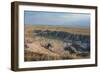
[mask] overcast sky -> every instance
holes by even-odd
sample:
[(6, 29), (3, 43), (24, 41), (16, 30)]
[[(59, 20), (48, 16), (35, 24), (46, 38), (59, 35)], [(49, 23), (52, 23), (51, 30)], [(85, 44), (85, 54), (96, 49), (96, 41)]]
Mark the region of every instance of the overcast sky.
[(75, 13), (61, 12), (50, 12), (36, 11), (24, 11), (24, 21), (25, 25), (59, 25), (64, 26), (68, 27), (66, 26), (71, 27), (89, 27), (90, 25), (90, 14), (86, 13)]

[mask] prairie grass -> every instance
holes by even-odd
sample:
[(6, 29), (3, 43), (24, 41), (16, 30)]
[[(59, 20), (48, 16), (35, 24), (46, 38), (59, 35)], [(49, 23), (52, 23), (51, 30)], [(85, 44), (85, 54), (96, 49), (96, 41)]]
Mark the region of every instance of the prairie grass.
[[(90, 57), (90, 53), (86, 52), (88, 53), (79, 53), (81, 52), (73, 53), (68, 52), (70, 51), (66, 51), (62, 48), (64, 48), (63, 45), (64, 47), (64, 42), (56, 38), (54, 39), (46, 37), (36, 36), (35, 32), (34, 34), (33, 31), (34, 30), (43, 30), (58, 31), (62, 31), (71, 33), (75, 34), (88, 35), (90, 34), (89, 29), (86, 28), (86, 29), (81, 28), (83, 29), (78, 28), (80, 29), (75, 28), (71, 28), (59, 27), (43, 26), (25, 26), (25, 34), (24, 32), (25, 38), (24, 37), (25, 41), (24, 40), (26, 47), (25, 45), (24, 54), (24, 60), (27, 61), (37, 61), (52, 60), (60, 60), (75, 59), (81, 59), (88, 58)], [(52, 48), (48, 48), (50, 49), (43, 47), (44, 46), (48, 43), (52, 44)]]

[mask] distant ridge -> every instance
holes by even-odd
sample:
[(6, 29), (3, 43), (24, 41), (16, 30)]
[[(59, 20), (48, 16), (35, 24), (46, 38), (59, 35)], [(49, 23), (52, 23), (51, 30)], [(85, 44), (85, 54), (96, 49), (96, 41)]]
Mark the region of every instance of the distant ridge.
[(72, 26), (60, 25), (43, 25), (35, 24), (37, 25), (33, 24), (35, 25), (31, 24), (25, 24), (25, 26), (53, 26), (62, 27), (75, 28), (81, 28), (86, 29), (84, 28), (89, 29), (90, 29), (90, 26)]

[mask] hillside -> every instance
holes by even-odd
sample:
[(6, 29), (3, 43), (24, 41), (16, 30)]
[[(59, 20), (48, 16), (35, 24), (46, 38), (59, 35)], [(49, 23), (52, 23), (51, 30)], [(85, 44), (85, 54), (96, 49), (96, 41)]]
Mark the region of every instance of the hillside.
[(76, 59), (89, 58), (90, 49), (89, 44), (90, 43), (89, 40), (89, 33), (90, 35), (89, 29), (85, 28), (86, 29), (80, 28), (70, 28), (60, 27), (44, 26), (34, 26), (30, 25), (28, 26), (29, 25), (25, 26), (25, 61), (33, 61), (50, 60), (54, 60), (71, 59)]

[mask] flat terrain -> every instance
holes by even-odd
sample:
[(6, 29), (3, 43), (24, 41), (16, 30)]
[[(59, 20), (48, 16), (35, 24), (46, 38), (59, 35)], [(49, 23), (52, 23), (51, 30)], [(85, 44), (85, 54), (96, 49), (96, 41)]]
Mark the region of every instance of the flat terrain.
[(28, 32), (32, 32), (34, 30), (45, 30), (58, 31), (70, 32), (71, 33), (76, 34), (89, 35), (90, 33), (90, 29), (88, 28), (74, 28), (68, 27), (54, 26), (36, 26), (30, 25), (26, 25), (25, 28), (26, 34)]
[[(60, 26), (33, 26), (33, 25), (25, 25), (25, 32), (24, 35), (25, 35), (25, 38), (24, 38), (25, 39), (24, 42), (25, 42), (25, 54), (24, 54), (25, 56), (24, 56), (25, 61), (43, 61), (43, 60), (84, 59), (84, 58), (89, 58), (90, 57), (90, 54), (89, 54), (90, 53), (89, 50), (87, 51), (87, 49), (90, 49), (90, 47), (87, 47), (87, 43), (90, 43), (87, 41), (87, 39), (89, 39), (89, 36), (90, 36), (90, 31), (89, 31), (90, 29), (89, 28), (70, 28), (70, 27), (60, 27)], [(64, 37), (66, 37), (66, 38), (64, 38), (61, 36), (63, 32), (63, 34), (65, 33), (66, 35), (63, 35)], [(82, 40), (86, 40), (86, 41), (82, 41), (78, 38), (83, 37), (81, 38)], [(65, 41), (65, 39), (67, 38), (67, 40)], [(83, 50), (81, 51), (81, 47)], [(38, 32), (36, 32), (36, 29)], [(58, 35), (58, 34), (61, 34), (61, 35)], [(76, 41), (75, 39), (77, 39)], [(55, 34), (57, 34), (55, 35)], [(75, 38), (73, 39), (73, 38)], [(71, 41), (69, 42), (69, 41)], [(73, 42), (75, 42), (73, 43)], [(84, 46), (84, 45), (86, 45)], [(36, 33), (35, 32), (36, 32)], [(55, 33), (54, 33), (55, 32)], [(41, 34), (40, 34), (41, 33)], [(54, 33), (54, 34), (53, 33)], [(68, 37), (68, 38), (67, 37)], [(83, 38), (83, 39), (82, 39)], [(75, 43), (76, 42), (76, 43)], [(81, 43), (80, 42), (81, 42)]]

